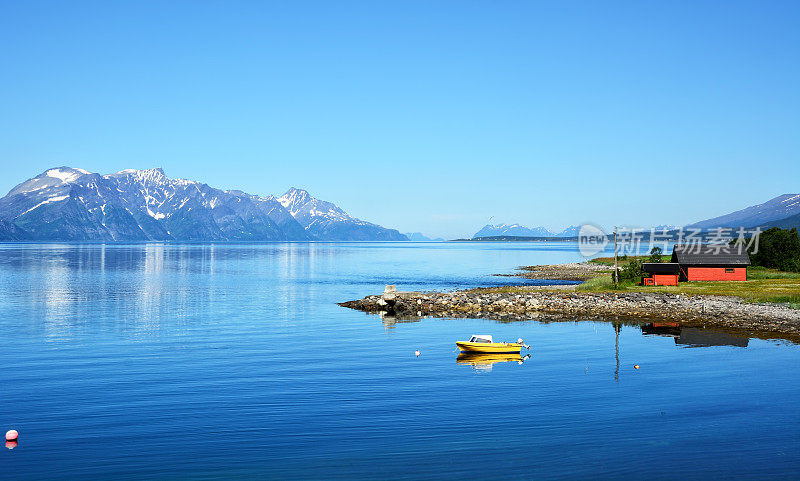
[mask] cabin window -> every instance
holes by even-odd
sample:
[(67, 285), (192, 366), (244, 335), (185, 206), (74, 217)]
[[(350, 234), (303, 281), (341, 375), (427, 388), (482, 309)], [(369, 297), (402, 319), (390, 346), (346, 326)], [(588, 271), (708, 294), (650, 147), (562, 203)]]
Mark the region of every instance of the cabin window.
[(735, 269), (733, 268), (725, 268), (725, 273), (734, 273), (735, 271)]

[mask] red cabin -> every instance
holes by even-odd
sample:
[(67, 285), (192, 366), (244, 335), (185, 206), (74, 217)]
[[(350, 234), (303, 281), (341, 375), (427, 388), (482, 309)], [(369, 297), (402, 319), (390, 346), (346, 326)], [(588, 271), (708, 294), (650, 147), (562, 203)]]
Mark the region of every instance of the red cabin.
[(674, 245), (671, 263), (678, 263), (679, 269), (680, 281), (745, 281), (747, 277), (747, 267), (750, 263), (749, 256), (745, 249), (738, 246), (722, 245)]
[(651, 277), (643, 278), (642, 283), (644, 285), (661, 286), (678, 286), (680, 269), (678, 263), (643, 263), (642, 266), (643, 271), (650, 274)]
[(745, 249), (740, 250), (738, 246), (688, 244), (690, 245), (674, 245), (671, 263), (642, 263), (642, 270), (651, 275), (642, 280), (643, 285), (669, 285), (676, 286), (678, 282), (691, 281), (745, 281), (747, 277), (747, 267), (750, 263), (749, 257)]

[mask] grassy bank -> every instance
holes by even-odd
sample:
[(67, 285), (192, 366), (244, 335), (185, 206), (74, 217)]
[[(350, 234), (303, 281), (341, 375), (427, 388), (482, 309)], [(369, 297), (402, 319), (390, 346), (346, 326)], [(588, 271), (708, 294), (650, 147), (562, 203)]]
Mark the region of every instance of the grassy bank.
[[(747, 281), (720, 282), (722, 281), (705, 282), (697, 281), (680, 283), (680, 286), (643, 286), (629, 282), (624, 282), (614, 286), (610, 273), (601, 274), (578, 286), (576, 290), (580, 292), (660, 292), (677, 294), (698, 295), (737, 296), (748, 302), (761, 302), (786, 304), (794, 308), (800, 308), (800, 273), (785, 272), (759, 267), (748, 267)], [(613, 266), (613, 258), (603, 258), (590, 261), (600, 264)], [(618, 263), (622, 266), (630, 262), (636, 258), (630, 257)]]
[[(618, 265), (621, 267), (626, 264), (634, 260), (641, 260), (648, 263), (649, 255), (639, 256), (626, 256), (628, 255), (618, 257)], [(590, 263), (609, 266), (613, 268), (614, 262), (614, 257), (598, 257), (589, 261)], [(670, 262), (672, 257), (669, 255), (661, 255), (661, 262)]]

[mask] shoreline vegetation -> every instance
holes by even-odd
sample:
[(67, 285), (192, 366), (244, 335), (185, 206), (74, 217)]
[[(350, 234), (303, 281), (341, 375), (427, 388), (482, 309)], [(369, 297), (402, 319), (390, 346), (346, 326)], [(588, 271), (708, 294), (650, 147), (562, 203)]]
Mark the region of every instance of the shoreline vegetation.
[[(379, 294), (338, 304), (344, 307), (406, 319), (429, 317), (479, 317), (503, 321), (536, 320), (546, 322), (584, 320), (618, 320), (642, 324), (650, 322), (678, 322), (685, 327), (711, 327), (750, 337), (788, 340), (800, 344), (800, 273), (785, 272), (759, 267), (749, 267), (747, 281), (729, 282), (686, 282), (676, 286), (641, 286), (630, 282), (614, 285), (611, 279), (614, 258), (598, 258), (585, 263), (574, 263), (520, 267), (517, 272), (498, 276), (538, 279), (583, 281), (572, 285), (514, 286), (469, 289), (450, 292), (398, 292), (395, 299), (386, 301)], [(622, 258), (621, 266), (647, 256)]]

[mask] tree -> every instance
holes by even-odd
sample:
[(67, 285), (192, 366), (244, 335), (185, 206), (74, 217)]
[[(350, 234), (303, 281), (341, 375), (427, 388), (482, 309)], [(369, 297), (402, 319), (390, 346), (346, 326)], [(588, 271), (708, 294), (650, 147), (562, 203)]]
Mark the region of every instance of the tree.
[(653, 263), (658, 263), (662, 262), (662, 252), (663, 252), (661, 248), (656, 246), (651, 249), (650, 254), (648, 260), (648, 262)]
[(783, 271), (800, 272), (800, 236), (796, 228), (788, 229), (782, 229), (773, 227), (761, 233), (758, 240), (758, 244), (750, 247), (749, 252), (752, 265), (778, 269)]

